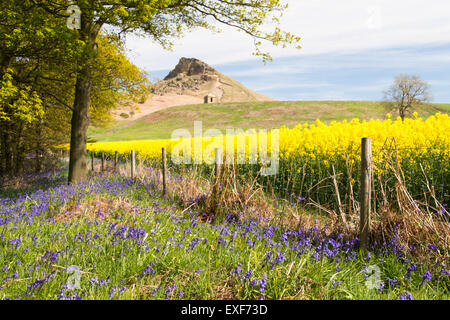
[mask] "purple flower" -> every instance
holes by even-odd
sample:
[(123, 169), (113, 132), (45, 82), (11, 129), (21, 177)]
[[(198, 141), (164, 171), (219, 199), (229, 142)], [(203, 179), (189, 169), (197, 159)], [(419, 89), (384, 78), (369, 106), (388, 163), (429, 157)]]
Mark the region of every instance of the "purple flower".
[(56, 272), (55, 271), (51, 271), (53, 272), (46, 277), (42, 279), (36, 279), (36, 281), (29, 285), (28, 284), (27, 291), (28, 292), (29, 292), (35, 289), (40, 287), (46, 282), (54, 276), (52, 275)]
[(405, 279), (408, 280), (411, 278), (411, 274), (415, 269), (416, 271), (417, 267), (415, 263), (413, 261), (410, 266), (409, 266), (405, 275)]
[(430, 282), (431, 282), (431, 275), (430, 271), (427, 270), (426, 272), (422, 274), (422, 279), (421, 283), (422, 285), (425, 281)]
[(332, 281), (333, 289), (334, 289), (338, 286), (343, 282), (343, 280), (335, 281), (334, 280)]
[(386, 279), (389, 285), (395, 286), (399, 284), (398, 283), (397, 279), (393, 278), (391, 278), (387, 277)]
[(220, 238), (218, 244), (218, 246), (225, 246), (227, 245), (227, 241), (223, 238)]
[(268, 281), (267, 275), (265, 273), (263, 279), (259, 281), (260, 288), (259, 291), (263, 294), (265, 293), (265, 289)]
[(200, 238), (195, 238), (190, 242), (189, 247), (188, 251), (189, 249), (192, 250), (193, 250), (198, 243), (202, 240), (204, 239)]
[(157, 293), (157, 290), (158, 292), (161, 287), (162, 286), (158, 286), (158, 287), (154, 289), (151, 293), (151, 295), (153, 295)]
[(205, 271), (204, 270), (200, 268), (195, 271), (195, 275), (198, 276), (201, 272)]
[(149, 273), (152, 274), (155, 272), (153, 268), (151, 266), (155, 264), (151, 263), (149, 263), (151, 264), (147, 266), (143, 271), (141, 275), (137, 275), (140, 277), (144, 277), (144, 276)]
[(403, 292), (402, 294), (401, 292), (400, 299), (401, 300), (414, 300), (414, 299), (411, 293), (407, 292)]
[(175, 283), (174, 285), (169, 287), (165, 297), (165, 300), (168, 300), (169, 295), (170, 297), (171, 292), (177, 288), (177, 287)]

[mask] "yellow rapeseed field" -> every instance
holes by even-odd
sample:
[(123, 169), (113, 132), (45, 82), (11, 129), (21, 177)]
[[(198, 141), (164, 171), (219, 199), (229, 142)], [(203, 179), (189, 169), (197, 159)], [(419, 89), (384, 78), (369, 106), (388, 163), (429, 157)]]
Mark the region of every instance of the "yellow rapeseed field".
[[(318, 157), (322, 159), (352, 155), (357, 157), (362, 137), (370, 137), (372, 140), (374, 159), (376, 159), (382, 147), (397, 148), (400, 157), (433, 153), (437, 153), (445, 157), (450, 156), (450, 117), (446, 114), (437, 114), (424, 120), (415, 115), (414, 119), (407, 119), (403, 122), (400, 118), (392, 120), (389, 113), (384, 121), (377, 120), (363, 121), (356, 119), (349, 121), (338, 122), (334, 121), (327, 125), (318, 120), (313, 124), (300, 124), (292, 129), (284, 127), (279, 129), (279, 148), (281, 159), (288, 159), (292, 157), (308, 157), (313, 158)], [(88, 144), (88, 149), (95, 152), (103, 151), (109, 153), (117, 151), (124, 156), (134, 149), (140, 158), (159, 158), (161, 154), (161, 148), (165, 146), (170, 153), (175, 146), (180, 144), (180, 140), (137, 140), (139, 141), (105, 142)], [(226, 137), (220, 139), (203, 138), (201, 142), (204, 149), (214, 150), (211, 144), (214, 140), (217, 148), (221, 143), (225, 154), (227, 148)], [(192, 157), (194, 157), (194, 144), (199, 142), (198, 139), (190, 138)], [(253, 138), (250, 136), (245, 137), (246, 150), (248, 159), (249, 142)], [(238, 137), (235, 137), (234, 149), (238, 148)], [(270, 142), (271, 138), (269, 133), (268, 142), (268, 150), (271, 150)], [(257, 142), (261, 136), (257, 134)]]

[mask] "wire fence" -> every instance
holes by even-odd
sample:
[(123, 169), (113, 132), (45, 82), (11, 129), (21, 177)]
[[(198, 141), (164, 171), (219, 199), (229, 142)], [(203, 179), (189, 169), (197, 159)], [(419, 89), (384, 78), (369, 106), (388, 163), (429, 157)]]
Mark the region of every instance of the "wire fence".
[[(361, 158), (356, 154), (340, 154), (336, 152), (334, 156), (324, 155), (313, 153), (307, 157), (291, 157), (287, 159), (280, 159), (278, 173), (272, 176), (262, 176), (260, 170), (264, 167), (260, 164), (225, 164), (225, 173), (231, 172), (237, 181), (244, 184), (256, 179), (257, 185), (274, 196), (296, 203), (314, 202), (332, 210), (349, 212), (358, 211), (358, 201), (361, 196)], [(385, 146), (372, 156), (371, 198), (373, 209), (378, 210), (387, 205), (397, 209), (399, 187), (404, 187), (418, 203), (438, 210), (444, 210), (450, 199), (450, 167), (449, 150), (445, 148), (400, 148)], [(169, 175), (181, 175), (193, 169), (197, 174), (207, 179), (213, 179), (215, 172), (215, 165), (199, 164), (176, 164), (172, 162), (168, 153), (167, 168)], [(104, 153), (104, 167), (107, 162), (114, 162), (113, 168), (119, 165), (130, 165), (130, 155), (126, 154)], [(136, 157), (137, 165), (162, 170), (162, 158), (140, 158), (138, 153)], [(101, 163), (101, 158), (95, 161)]]

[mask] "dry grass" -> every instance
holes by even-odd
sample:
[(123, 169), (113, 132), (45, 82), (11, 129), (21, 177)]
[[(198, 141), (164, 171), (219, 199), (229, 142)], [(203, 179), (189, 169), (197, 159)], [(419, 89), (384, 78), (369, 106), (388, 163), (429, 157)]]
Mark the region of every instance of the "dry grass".
[(78, 204), (74, 203), (67, 203), (60, 209), (59, 213), (55, 215), (54, 220), (61, 223), (64, 222), (73, 221), (83, 219), (87, 219), (92, 221), (97, 219), (112, 220), (116, 219), (119, 215), (132, 216), (133, 214), (137, 214), (135, 207), (131, 205), (128, 199), (122, 198), (112, 200), (97, 196), (92, 200)]
[[(291, 230), (306, 229), (316, 226), (324, 230), (325, 235), (343, 233), (346, 239), (352, 239), (359, 236), (359, 201), (352, 196), (349, 205), (340, 207), (334, 211), (330, 206), (318, 204), (311, 199), (307, 199), (306, 205), (301, 207), (293, 206), (286, 200), (277, 199), (265, 191), (257, 182), (257, 177), (249, 177), (238, 176), (233, 165), (224, 165), (219, 178), (212, 177), (208, 179), (199, 174), (198, 169), (194, 166), (181, 172), (178, 176), (169, 176), (167, 197), (181, 205), (182, 213), (189, 212), (198, 214), (199, 220), (210, 221), (227, 215), (229, 219), (234, 220), (253, 218), (262, 220), (262, 224), (274, 224)], [(388, 203), (385, 191), (381, 190), (375, 190), (384, 200), (385, 205), (377, 212), (372, 212), (371, 243), (380, 245), (395, 238), (397, 244), (408, 250), (413, 247), (417, 249), (412, 253), (422, 259), (436, 259), (443, 261), (450, 259), (449, 250), (450, 231), (448, 221), (440, 220), (435, 216), (441, 205), (434, 195), (432, 186), (428, 184), (429, 196), (433, 198), (436, 205), (432, 207), (415, 201), (408, 191), (403, 178), (403, 174), (395, 156), (391, 156), (388, 161), (390, 168), (396, 178), (396, 195), (397, 203)], [(162, 187), (162, 175), (160, 170), (138, 166), (136, 171), (139, 178), (145, 181), (152, 180)], [(434, 245), (439, 248), (430, 253), (427, 245)], [(341, 195), (337, 191), (336, 198), (339, 199)], [(328, 179), (333, 182), (333, 176)], [(323, 212), (318, 216), (317, 211)], [(352, 208), (350, 213), (347, 208)], [(316, 213), (312, 213), (314, 208)]]

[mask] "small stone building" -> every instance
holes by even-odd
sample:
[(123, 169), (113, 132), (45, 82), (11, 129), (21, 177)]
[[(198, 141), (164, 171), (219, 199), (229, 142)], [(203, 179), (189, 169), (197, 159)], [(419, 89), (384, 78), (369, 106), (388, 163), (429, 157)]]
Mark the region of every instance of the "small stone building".
[(205, 104), (214, 103), (218, 102), (218, 100), (216, 96), (213, 94), (211, 93), (207, 95), (204, 98), (204, 102)]

